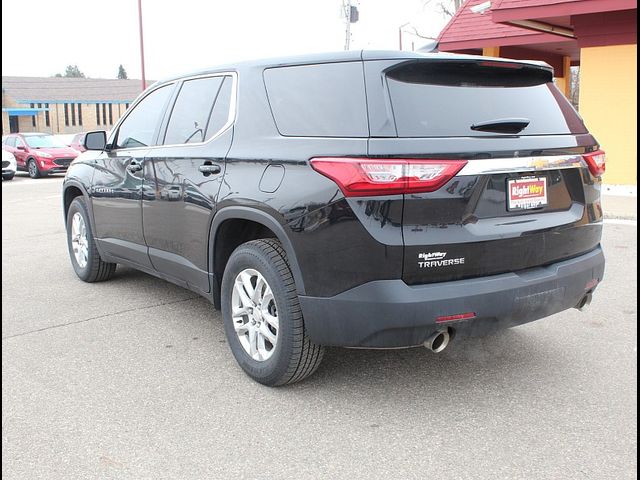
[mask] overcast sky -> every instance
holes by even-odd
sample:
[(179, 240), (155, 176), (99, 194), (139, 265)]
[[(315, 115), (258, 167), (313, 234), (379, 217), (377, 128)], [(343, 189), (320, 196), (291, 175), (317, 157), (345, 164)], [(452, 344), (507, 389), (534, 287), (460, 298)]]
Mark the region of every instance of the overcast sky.
[[(213, 65), (241, 60), (292, 54), (344, 50), (345, 24), (340, 15), (342, 0), (173, 0), (142, 0), (146, 73), (147, 79), (156, 79)], [(116, 78), (119, 64), (123, 64), (130, 78), (140, 78), (140, 61), (137, 0), (2, 0), (2, 75), (48, 76), (63, 72), (68, 64), (77, 65), (86, 76), (94, 78)], [(438, 12), (437, 0), (354, 0), (360, 11), (360, 21), (352, 26), (351, 49), (398, 49), (398, 27), (410, 21), (422, 35), (436, 36), (448, 19)], [(413, 41), (417, 49), (426, 42), (406, 32), (403, 36), (403, 48), (410, 50)]]

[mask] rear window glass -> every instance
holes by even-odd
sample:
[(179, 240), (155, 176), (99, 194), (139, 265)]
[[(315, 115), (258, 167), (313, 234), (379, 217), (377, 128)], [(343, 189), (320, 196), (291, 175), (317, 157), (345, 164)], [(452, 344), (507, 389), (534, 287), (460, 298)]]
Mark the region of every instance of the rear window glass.
[(272, 68), (265, 70), (264, 77), (269, 101), (278, 130), (282, 135), (293, 136), (368, 137), (368, 125), (362, 64), (358, 62), (339, 63)]
[(215, 76), (184, 81), (172, 111), (163, 144), (177, 144), (200, 143), (208, 140), (220, 130), (228, 121), (229, 115), (232, 80), (231, 76)]
[(586, 128), (575, 110), (553, 84), (550, 72), (542, 69), (511, 64), (504, 67), (497, 66), (498, 62), (415, 62), (389, 70), (386, 75), (397, 130), (399, 137), (477, 136), (499, 135), (495, 132), (472, 130), (473, 125), (508, 119), (525, 119), (530, 122), (518, 135), (565, 134), (586, 133)]

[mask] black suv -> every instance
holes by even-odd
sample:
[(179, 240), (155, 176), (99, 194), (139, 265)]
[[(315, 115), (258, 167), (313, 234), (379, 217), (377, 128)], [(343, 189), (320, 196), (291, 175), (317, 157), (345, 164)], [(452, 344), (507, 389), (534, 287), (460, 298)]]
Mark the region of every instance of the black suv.
[(445, 348), (454, 333), (510, 327), (588, 303), (604, 272), (600, 191), (605, 156), (574, 109), (552, 83), (553, 71), (547, 64), (462, 55), (364, 51), (236, 64), (156, 83), (139, 97), (110, 133), (92, 132), (84, 139), (87, 151), (74, 161), (65, 178), (63, 200), (71, 262), (80, 279), (89, 282), (107, 280), (120, 262), (198, 292), (221, 309), (228, 343), (240, 366), (255, 380), (271, 386), (299, 381), (317, 370), (325, 346), (380, 348), (425, 346), (437, 352)]

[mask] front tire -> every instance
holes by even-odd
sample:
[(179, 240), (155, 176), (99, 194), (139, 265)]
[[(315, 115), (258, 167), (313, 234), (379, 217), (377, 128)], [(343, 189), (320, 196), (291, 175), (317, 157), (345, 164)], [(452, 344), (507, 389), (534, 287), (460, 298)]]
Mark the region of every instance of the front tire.
[(306, 333), (294, 281), (286, 255), (279, 241), (272, 239), (262, 239), (248, 242), (238, 247), (230, 257), (223, 276), (221, 293), (224, 328), (231, 351), (242, 369), (254, 380), (268, 386), (278, 386), (298, 382), (315, 372), (323, 358), (324, 348), (311, 342)]
[(72, 265), (78, 277), (82, 280), (89, 283), (104, 281), (111, 278), (116, 268), (116, 264), (103, 261), (98, 252), (90, 223), (87, 206), (83, 197), (76, 197), (71, 204), (67, 216), (67, 238), (68, 248), (71, 259)]
[(42, 175), (39, 169), (35, 160), (33, 159), (29, 159), (27, 166), (28, 173), (31, 178), (34, 179), (40, 178)]

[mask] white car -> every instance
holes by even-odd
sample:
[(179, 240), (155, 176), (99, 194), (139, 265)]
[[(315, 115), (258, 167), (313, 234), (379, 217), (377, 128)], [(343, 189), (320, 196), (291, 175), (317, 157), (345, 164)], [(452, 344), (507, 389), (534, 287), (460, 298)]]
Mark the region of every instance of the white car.
[(75, 136), (75, 134), (55, 134), (54, 137), (58, 138), (63, 144), (67, 146), (71, 146), (71, 144)]
[(2, 152), (2, 180), (11, 180), (14, 178), (17, 168), (15, 156), (11, 153), (3, 149)]

